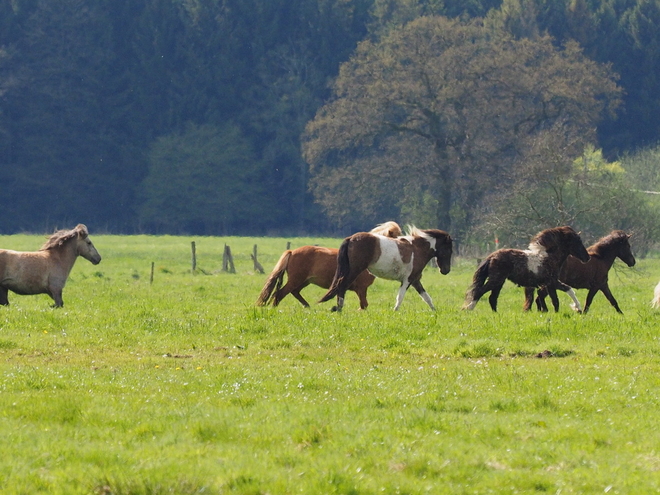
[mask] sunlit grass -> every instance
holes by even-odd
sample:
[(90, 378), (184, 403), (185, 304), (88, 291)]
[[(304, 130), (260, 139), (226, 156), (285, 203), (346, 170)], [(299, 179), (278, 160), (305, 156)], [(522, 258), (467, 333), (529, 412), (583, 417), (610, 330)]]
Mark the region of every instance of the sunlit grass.
[[(5, 436), (0, 448), (0, 493), (92, 493), (141, 494), (178, 493), (502, 493), (523, 492), (601, 493), (645, 493), (660, 490), (656, 419), (660, 398), (660, 345), (657, 331), (660, 314), (649, 308), (653, 287), (660, 278), (660, 261), (640, 260), (636, 268), (612, 271), (611, 286), (625, 314), (619, 316), (599, 294), (587, 316), (572, 313), (564, 296), (559, 314), (522, 313), (523, 290), (507, 283), (495, 314), (484, 299), (471, 313), (459, 310), (476, 261), (457, 259), (449, 276), (427, 268), (423, 281), (439, 310), (433, 314), (413, 290), (407, 294), (400, 312), (392, 312), (397, 284), (379, 279), (369, 291), (370, 309), (359, 312), (357, 298), (350, 292), (343, 314), (330, 313), (328, 304), (305, 309), (293, 298), (286, 298), (278, 309), (253, 306), (266, 276), (255, 273), (249, 255), (258, 243), (260, 261), (268, 271), (286, 246), (286, 239), (91, 236), (104, 258), (98, 267), (79, 259), (64, 292), (65, 308), (54, 311), (47, 296), (10, 296), (11, 307), (0, 307), (0, 426)], [(2, 236), (2, 248), (37, 249), (43, 240), (38, 236)], [(231, 245), (238, 274), (221, 272), (224, 243)], [(291, 239), (292, 247), (307, 244), (339, 245), (338, 239)], [(192, 275), (190, 241), (196, 241), (199, 273)], [(308, 301), (316, 301), (325, 291), (313, 286), (304, 290)], [(149, 283), (151, 263), (155, 266), (153, 284)]]

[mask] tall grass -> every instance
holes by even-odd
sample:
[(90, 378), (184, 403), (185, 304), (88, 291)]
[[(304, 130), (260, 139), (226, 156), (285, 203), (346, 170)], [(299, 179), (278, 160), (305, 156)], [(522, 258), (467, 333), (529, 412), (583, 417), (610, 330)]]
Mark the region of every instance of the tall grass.
[[(573, 314), (564, 296), (559, 314), (522, 313), (523, 291), (508, 283), (501, 294), (498, 314), (483, 300), (472, 313), (459, 310), (476, 261), (459, 258), (447, 277), (427, 268), (423, 280), (438, 309), (432, 313), (414, 291), (408, 293), (399, 313), (392, 312), (397, 284), (379, 279), (369, 290), (370, 309), (360, 312), (356, 295), (349, 293), (343, 314), (330, 313), (328, 304), (305, 309), (290, 296), (277, 309), (253, 306), (266, 276), (254, 273), (249, 256), (256, 242), (260, 261), (268, 271), (275, 263), (289, 239), (91, 236), (104, 259), (97, 267), (80, 258), (64, 291), (65, 308), (54, 310), (47, 296), (10, 296), (11, 307), (0, 307), (0, 427), (5, 436), (0, 444), (0, 493), (97, 493), (101, 494), (230, 493), (244, 494), (323, 493), (646, 493), (660, 490), (657, 415), (660, 403), (659, 314), (648, 304), (660, 275), (660, 261), (642, 259), (633, 270), (618, 265), (611, 275), (611, 287), (625, 314), (619, 316), (599, 294), (588, 315)], [(37, 236), (1, 236), (2, 248), (35, 250), (43, 241)], [(221, 272), (224, 243), (231, 245), (238, 274)], [(293, 248), (305, 244), (339, 245), (338, 239), (290, 239)], [(190, 241), (196, 242), (200, 273), (191, 274)], [(311, 285), (304, 293), (309, 301), (316, 301), (325, 291)], [(154, 283), (149, 284), (150, 263), (155, 262)]]

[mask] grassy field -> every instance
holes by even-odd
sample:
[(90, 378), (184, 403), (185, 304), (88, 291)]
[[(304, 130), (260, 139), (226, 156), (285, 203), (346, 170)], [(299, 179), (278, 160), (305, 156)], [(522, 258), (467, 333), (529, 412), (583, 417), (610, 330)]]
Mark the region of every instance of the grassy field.
[[(647, 493), (660, 491), (660, 343), (658, 339), (660, 315), (648, 306), (660, 274), (659, 260), (640, 260), (633, 270), (618, 262), (610, 275), (612, 289), (625, 314), (619, 316), (599, 293), (588, 315), (573, 314), (563, 293), (559, 314), (522, 313), (523, 291), (507, 282), (495, 314), (484, 299), (472, 313), (459, 310), (476, 261), (458, 258), (448, 276), (427, 268), (423, 280), (438, 309), (432, 313), (414, 291), (408, 293), (400, 311), (393, 313), (397, 283), (378, 279), (369, 292), (370, 309), (360, 312), (355, 294), (349, 292), (343, 314), (329, 313), (330, 303), (306, 309), (289, 296), (278, 309), (253, 306), (266, 276), (254, 273), (249, 256), (256, 242), (260, 261), (269, 272), (290, 240), (293, 247), (312, 243), (338, 247), (338, 239), (279, 239), (93, 236), (103, 260), (97, 267), (80, 258), (64, 291), (65, 308), (54, 310), (48, 296), (10, 296), (11, 305), (0, 310), (0, 493), (109, 494), (316, 494)], [(0, 247), (35, 251), (44, 240), (37, 235), (0, 236)], [(232, 246), (237, 274), (221, 272), (223, 244)], [(196, 241), (199, 273), (191, 274), (190, 241)], [(325, 291), (312, 286), (303, 293), (315, 302)], [(149, 282), (151, 263), (155, 264), (154, 282)]]

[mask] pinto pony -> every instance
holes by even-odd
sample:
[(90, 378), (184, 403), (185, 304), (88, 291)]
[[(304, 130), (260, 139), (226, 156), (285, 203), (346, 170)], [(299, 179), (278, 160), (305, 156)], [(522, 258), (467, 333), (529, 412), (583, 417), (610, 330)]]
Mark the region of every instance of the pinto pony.
[(0, 250), (0, 305), (8, 305), (8, 290), (20, 295), (47, 294), (55, 301), (54, 307), (63, 307), (62, 291), (71, 270), (78, 256), (82, 256), (95, 265), (101, 261), (101, 257), (89, 237), (87, 226), (80, 224), (71, 230), (62, 230), (55, 232), (37, 252), (20, 252), (9, 250)]
[[(583, 311), (586, 315), (596, 294), (601, 291), (618, 313), (622, 312), (608, 285), (608, 273), (616, 258), (621, 259), (628, 267), (633, 267), (636, 262), (629, 243), (630, 235), (620, 230), (614, 230), (608, 235), (600, 239), (587, 249), (591, 259), (586, 263), (582, 263), (573, 256), (568, 257), (559, 272), (559, 280), (575, 289), (589, 289)], [(536, 304), (539, 311), (549, 311), (545, 302), (547, 290), (542, 286), (537, 292)], [(524, 310), (530, 310), (534, 295), (534, 287), (526, 287)]]
[(490, 291), (489, 302), (493, 311), (497, 311), (497, 300), (502, 287), (507, 279), (522, 287), (546, 287), (557, 312), (559, 307), (556, 289), (569, 293), (579, 309), (579, 303), (571, 287), (559, 281), (558, 277), (561, 266), (571, 254), (584, 263), (589, 262), (589, 255), (578, 234), (571, 227), (565, 226), (545, 230), (537, 234), (532, 240), (527, 250), (509, 249), (500, 249), (490, 254), (478, 267), (473, 276), (473, 282), (467, 292), (463, 309), (472, 310), (483, 295)]
[(412, 285), (431, 309), (435, 310), (432, 300), (421, 283), (422, 272), (429, 261), (435, 257), (442, 275), (449, 273), (451, 267), (452, 239), (448, 233), (437, 229), (422, 230), (410, 226), (408, 235), (395, 238), (390, 238), (376, 234), (363, 232), (347, 237), (340, 246), (337, 261), (337, 267), (331, 287), (319, 302), (325, 302), (337, 295), (337, 305), (333, 310), (341, 311), (344, 303), (345, 292), (362, 272), (367, 269), (375, 276), (387, 279), (400, 281), (401, 285), (398, 292), (394, 309), (398, 310), (408, 288)]
[[(328, 289), (331, 285), (337, 266), (337, 257), (338, 249), (313, 246), (305, 246), (292, 250), (287, 250), (283, 253), (267, 280), (256, 303), (259, 307), (271, 303), (276, 307), (284, 297), (291, 293), (304, 307), (309, 307), (309, 304), (301, 294), (301, 290), (312, 284)], [(368, 307), (367, 290), (376, 278), (366, 270), (360, 273), (348, 289), (354, 291), (358, 295), (361, 310)], [(400, 227), (397, 223), (390, 221), (377, 226), (370, 232), (390, 237), (396, 237), (402, 234)], [(284, 274), (288, 277), (286, 283), (283, 287)]]

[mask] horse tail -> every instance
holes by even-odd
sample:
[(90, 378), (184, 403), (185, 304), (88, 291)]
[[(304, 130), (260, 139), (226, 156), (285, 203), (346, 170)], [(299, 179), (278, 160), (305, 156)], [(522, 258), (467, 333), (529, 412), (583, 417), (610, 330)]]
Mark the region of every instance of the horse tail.
[(257, 300), (256, 305), (261, 306), (267, 305), (273, 296), (273, 293), (281, 289), (283, 282), (284, 275), (287, 269), (290, 258), (292, 254), (292, 250), (286, 250), (281, 256), (267, 280)]
[(321, 298), (319, 302), (325, 302), (331, 299), (337, 295), (340, 289), (345, 283), (347, 277), (350, 271), (350, 265), (348, 251), (350, 240), (350, 238), (346, 238), (342, 243), (338, 251), (337, 260), (337, 266), (333, 280), (327, 293)]
[(472, 284), (470, 286), (467, 291), (465, 301), (464, 308), (469, 306), (474, 300), (474, 295), (478, 288), (482, 287), (488, 278), (489, 272), (490, 257), (488, 257), (479, 264), (473, 276)]

